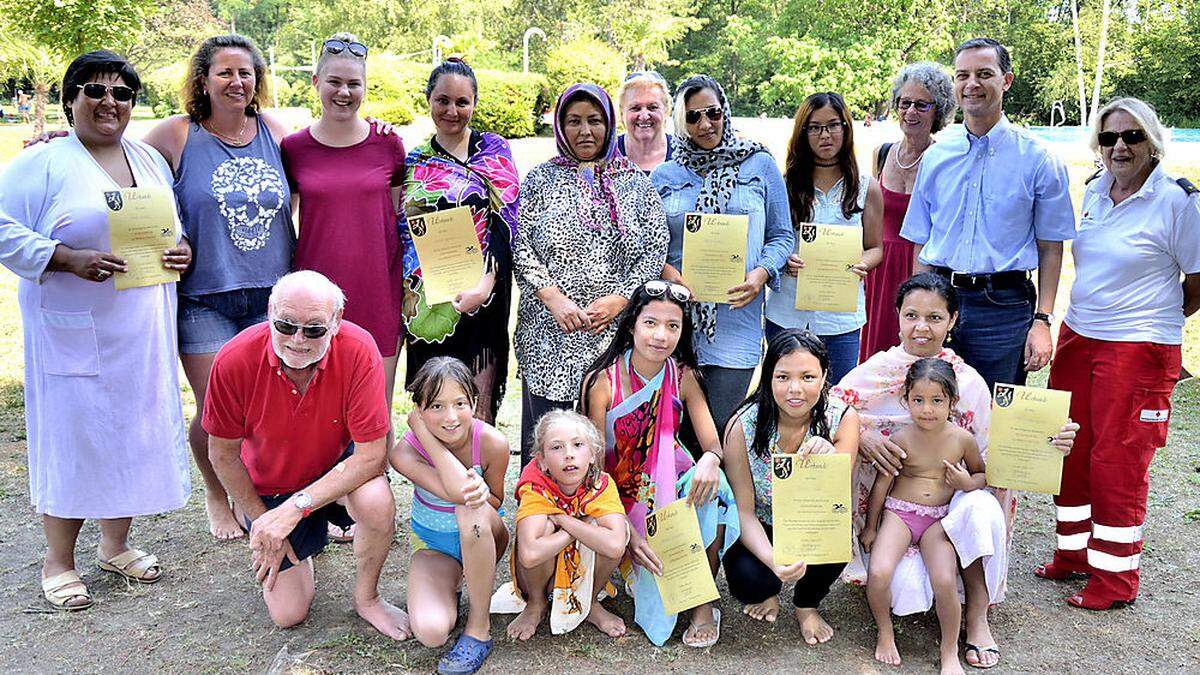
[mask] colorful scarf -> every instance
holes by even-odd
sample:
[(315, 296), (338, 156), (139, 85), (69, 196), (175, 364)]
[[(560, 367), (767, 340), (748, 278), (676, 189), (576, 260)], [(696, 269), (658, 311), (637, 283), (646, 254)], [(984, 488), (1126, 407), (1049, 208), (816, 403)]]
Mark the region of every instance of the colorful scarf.
[[(907, 353), (901, 345), (879, 352), (847, 374), (830, 393), (858, 411), (861, 429), (876, 431), (886, 437), (911, 423), (911, 416), (900, 400), (904, 380), (911, 365), (921, 358)], [(937, 358), (950, 364), (955, 372), (959, 390), (959, 401), (953, 413), (953, 422), (973, 434), (985, 459), (987, 452), (991, 405), (990, 391), (982, 377), (951, 349), (946, 348), (937, 354)], [(865, 526), (868, 498), (878, 472), (868, 456), (860, 453), (860, 463), (855, 474), (853, 519), (855, 532), (859, 532)], [(898, 589), (898, 583), (893, 582), (893, 601), (895, 608), (926, 593), (918, 585), (929, 586), (922, 565), (920, 571), (906, 574), (898, 567), (896, 579), (913, 579)], [(1009, 490), (994, 490), (989, 488), (999, 502), (1003, 512), (1004, 525), (1011, 536), (1016, 510), (1016, 493)], [(859, 547), (855, 546), (854, 557), (842, 577), (851, 584), (866, 585), (866, 565)], [(920, 554), (911, 547), (901, 565), (919, 565)], [(954, 536), (947, 525), (947, 531), (953, 542)]]
[[(575, 171), (578, 190), (578, 210), (582, 222), (593, 230), (600, 231), (608, 224), (596, 222), (593, 209), (598, 208), (607, 211), (608, 219), (623, 237), (626, 229), (622, 220), (613, 183), (614, 177), (627, 172), (640, 171), (627, 158), (617, 152), (616, 135), (616, 114), (612, 101), (603, 88), (591, 83), (578, 83), (567, 88), (559, 98), (555, 108), (554, 121), (554, 135), (559, 154), (550, 161), (555, 164)], [(584, 98), (598, 105), (606, 124), (606, 137), (595, 160), (581, 161), (571, 149), (563, 130), (566, 109), (571, 103)]]
[[(565, 495), (554, 480), (539, 468), (536, 461), (531, 461), (522, 472), (517, 483), (516, 496), (519, 503), (516, 518), (517, 523), (527, 516), (565, 514), (576, 518), (597, 520), (605, 515), (624, 514), (615, 485), (607, 474), (601, 472), (598, 486), (590, 490), (580, 488), (575, 495)], [(594, 552), (577, 541), (573, 541), (557, 555), (550, 617), (552, 634), (562, 634), (572, 630), (588, 616), (593, 598)], [(516, 568), (512, 570), (514, 579), (495, 593), (492, 599), (491, 611), (495, 613), (514, 613), (523, 610), (525, 600), (516, 585)], [(515, 567), (517, 544), (514, 536), (514, 547), (509, 564)], [(606, 589), (609, 595), (615, 595), (616, 591), (610, 584)]]
[[(674, 161), (692, 170), (704, 179), (694, 210), (701, 213), (724, 213), (735, 187), (740, 165), (751, 156), (759, 152), (768, 152), (764, 146), (756, 142), (736, 137), (733, 130), (731, 109), (722, 87), (710, 77), (704, 88), (713, 88), (722, 107), (724, 123), (721, 142), (712, 150), (700, 148), (689, 138), (677, 133), (672, 140)], [(716, 312), (716, 303), (693, 303), (693, 316), (697, 330), (703, 333), (710, 343), (715, 340)]]
[(430, 307), (425, 302), (420, 264), (407, 227), (407, 217), (462, 206), (469, 206), (488, 269), (503, 271), (510, 267), (511, 262), (496, 260), (496, 246), (492, 241), (494, 232), (503, 232), (508, 240), (499, 248), (509, 252), (516, 235), (518, 207), (519, 177), (508, 146), (501, 137), (490, 133), (482, 133), (466, 163), (447, 153), (431, 138), (408, 154), (406, 161), (406, 177), (404, 187), (404, 218), (400, 224), (406, 286), (413, 292), (406, 295), (403, 314), (408, 332), (414, 337), (429, 342), (440, 342), (454, 333), (460, 316), (449, 303)]

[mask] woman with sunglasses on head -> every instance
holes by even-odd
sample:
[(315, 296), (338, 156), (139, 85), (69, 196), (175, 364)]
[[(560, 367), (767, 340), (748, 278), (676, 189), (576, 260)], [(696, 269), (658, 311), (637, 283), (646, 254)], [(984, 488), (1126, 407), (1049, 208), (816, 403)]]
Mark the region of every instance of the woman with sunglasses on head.
[[(582, 410), (605, 436), (605, 471), (614, 479), (629, 520), (631, 534), (620, 570), (634, 597), (635, 620), (655, 645), (662, 646), (673, 632), (677, 616), (664, 613), (654, 576), (662, 573), (663, 564), (646, 542), (646, 516), (682, 498), (695, 507), (712, 571), (715, 576), (721, 555), (738, 537), (737, 513), (732, 494), (721, 472), (722, 448), (708, 405), (691, 340), (692, 328), (688, 305), (691, 293), (686, 287), (662, 280), (651, 280), (636, 291), (618, 319), (614, 339), (587, 371), (580, 400)], [(704, 648), (716, 644), (720, 633), (720, 612), (710, 602), (689, 610), (690, 625), (681, 638), (686, 646)], [(690, 452), (683, 442), (694, 442)]]
[(465, 289), (451, 302), (430, 307), (424, 300), (421, 268), (406, 225), (402, 226), (407, 293), (404, 304), (404, 318), (407, 324), (407, 386), (424, 363), (435, 356), (452, 356), (469, 366), (480, 394), (474, 400), (476, 418), (493, 424), (504, 396), (508, 372), (509, 339), (508, 330), (512, 291), (513, 241), (517, 231), (519, 178), (507, 140), (494, 133), (477, 131), (469, 126), (478, 100), (478, 84), (472, 68), (460, 59), (452, 57), (432, 69), (425, 92), (435, 130), (434, 136), (408, 154), (404, 188), (404, 212), (408, 216), (461, 207), (469, 207), (485, 262), (485, 271), (474, 288)]
[[(854, 152), (852, 119), (840, 94), (827, 92), (810, 95), (796, 112), (785, 172), (793, 228), (799, 233), (802, 223), (854, 226), (862, 228), (862, 252), (860, 260), (846, 272), (860, 279), (879, 264), (882, 255), (881, 236), (882, 195), (876, 180), (860, 177)], [(804, 267), (798, 236), (797, 247), (790, 257), (779, 288), (768, 293), (765, 325), (768, 341), (786, 328), (807, 329), (818, 335), (827, 346), (830, 365), (829, 379), (835, 383), (858, 363), (860, 331), (866, 320), (864, 293), (860, 286), (854, 312), (796, 310), (795, 305), (798, 272)]]
[[(63, 112), (72, 129), (66, 138), (18, 154), (0, 178), (0, 263), (19, 276), (18, 294), (25, 336), (25, 401), (31, 502), (41, 518), (48, 549), (41, 570), (43, 596), (57, 610), (72, 611), (92, 606), (91, 594), (75, 568), (76, 539), (85, 519), (99, 519), (100, 537), (96, 565), (136, 584), (158, 582), (164, 572), (155, 555), (129, 546), (131, 518), (167, 512), (185, 505), (190, 492), (184, 420), (179, 391), (175, 334), (176, 283), (118, 289), (115, 282), (130, 270), (125, 260), (111, 253), (108, 212), (126, 205), (120, 189), (158, 190), (174, 213), (170, 168), (152, 147), (124, 136), (141, 80), (124, 58), (110, 51), (92, 51), (77, 58), (67, 67), (62, 86)], [(188, 269), (192, 250), (182, 237), (176, 246), (162, 252), (162, 267), (177, 273)], [(183, 228), (172, 218), (176, 237)]]
[[(270, 286), (290, 269), (295, 238), (290, 217), (291, 193), (283, 169), (279, 145), (286, 132), (284, 125), (261, 110), (268, 102), (265, 61), (253, 42), (238, 34), (207, 38), (192, 56), (182, 95), (186, 114), (170, 117), (152, 128), (143, 140), (166, 157), (175, 177), (174, 188), (185, 233), (196, 252), (195, 263), (179, 284), (178, 339), (183, 369), (196, 398), (197, 410), (202, 409), (213, 358), (226, 342), (243, 329), (265, 320)], [(189, 427), (189, 446), (205, 484), (205, 502), (211, 534), (221, 540), (245, 536), (230, 508), (230, 501), (208, 459), (208, 438), (196, 414)]]
[(322, 115), (312, 126), (287, 136), (281, 143), (282, 158), (292, 192), (299, 198), (300, 232), (292, 267), (319, 271), (343, 289), (346, 297), (345, 318), (369, 331), (383, 356), (389, 406), (394, 388), (401, 333), (400, 308), (403, 296), (400, 238), (396, 223), (405, 166), (405, 149), (399, 135), (378, 133), (373, 124), (358, 115), (366, 93), (366, 47), (350, 33), (337, 33), (324, 42), (312, 79), (322, 106)]
[(873, 176), (880, 186), (882, 197), (882, 259), (879, 265), (870, 271), (865, 282), (866, 323), (862, 330), (858, 361), (863, 362), (874, 354), (900, 344), (898, 317), (893, 306), (895, 294), (900, 284), (913, 274), (913, 245), (899, 235), (924, 151), (935, 142), (933, 136), (952, 121), (956, 107), (951, 80), (940, 64), (924, 62), (908, 65), (901, 69), (892, 85), (892, 103), (903, 138), (900, 142), (884, 143), (872, 152)]
[(763, 145), (735, 137), (729, 104), (719, 83), (705, 74), (686, 79), (677, 89), (674, 110), (675, 131), (673, 159), (657, 167), (651, 177), (662, 199), (672, 237), (662, 278), (681, 283), (684, 216), (693, 212), (748, 216), (745, 281), (728, 290), (728, 303), (698, 303), (693, 306), (696, 332), (693, 342), (709, 395), (709, 402), (717, 428), (721, 428), (745, 395), (762, 352), (764, 285), (776, 286), (795, 241), (789, 217), (787, 188), (772, 156)]
[(618, 93), (618, 104), (625, 133), (618, 136), (617, 141), (618, 152), (624, 155), (648, 176), (662, 162), (673, 159), (673, 137), (666, 132), (665, 120), (671, 116), (671, 96), (666, 80), (656, 71), (636, 71), (627, 76)]
[(522, 466), (529, 463), (534, 424), (548, 410), (575, 407), (586, 367), (616, 335), (613, 321), (644, 282), (658, 277), (663, 269), (669, 237), (660, 200), (647, 177), (615, 149), (617, 115), (608, 94), (596, 84), (582, 83), (569, 86), (558, 99), (554, 114), (555, 139), (559, 155), (529, 171), (520, 187), (521, 208), (514, 249), (515, 275), (521, 291), (514, 342), (522, 384)]
[(1200, 193), (1188, 180), (1172, 178), (1162, 169), (1166, 132), (1151, 105), (1134, 98), (1117, 98), (1101, 109), (1093, 124), (1091, 147), (1104, 165), (1086, 184), (1077, 238), (1072, 246), (1076, 275), (1050, 373), (1049, 387), (1071, 391), (1071, 414), (1085, 429), (1064, 464), (1060, 493), (1054, 497), (1057, 513), (1057, 545), (1052, 562), (1036, 569), (1037, 576), (1057, 581), (1088, 574), (1087, 586), (1066, 600), (1072, 606), (1101, 611), (1132, 603), (1138, 595), (1150, 464), (1157, 449), (1166, 445), (1173, 387), (1180, 376), (1184, 320), (1200, 308)]

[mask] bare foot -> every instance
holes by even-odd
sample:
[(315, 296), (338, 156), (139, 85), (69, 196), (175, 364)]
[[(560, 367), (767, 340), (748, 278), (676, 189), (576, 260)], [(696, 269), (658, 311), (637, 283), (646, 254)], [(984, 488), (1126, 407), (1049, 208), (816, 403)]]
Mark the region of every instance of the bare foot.
[(991, 668), (999, 662), (1000, 657), (997, 651), (988, 651), (997, 649), (997, 645), (991, 631), (985, 611), (980, 618), (967, 616), (966, 627), (966, 644), (976, 646), (978, 650), (968, 648), (966, 655), (967, 662), (974, 667), (981, 668)]
[(795, 615), (800, 625), (802, 635), (806, 643), (813, 645), (829, 641), (834, 633), (833, 629), (823, 618), (815, 608), (795, 608)]
[(954, 649), (948, 652), (943, 652), (940, 657), (941, 675), (965, 675), (964, 670), (957, 656), (957, 644)]
[[(511, 638), (523, 641), (527, 640), (535, 634), (548, 608), (548, 604), (544, 601), (540, 603), (528, 602), (525, 608), (507, 627), (507, 633)], [(599, 606), (596, 602), (592, 607)]]
[(406, 612), (390, 604), (381, 597), (377, 596), (374, 600), (363, 603), (355, 600), (353, 604), (357, 613), (381, 633), (399, 642), (408, 639), (411, 635), (408, 616)]
[(624, 635), (626, 630), (625, 624), (621, 618), (606, 609), (596, 600), (592, 605), (586, 620), (597, 628), (603, 633), (614, 638)]
[(764, 621), (772, 624), (776, 621), (780, 608), (780, 604), (777, 597), (772, 597), (760, 603), (747, 605), (743, 608), (743, 612), (755, 620)]
[(210, 534), (220, 540), (231, 540), (244, 537), (245, 533), (235, 517), (226, 497), (218, 497), (206, 491), (205, 502), (205, 509), (209, 522)]
[(888, 665), (897, 666), (901, 665), (901, 658), (895, 643), (893, 631), (880, 631), (877, 638), (877, 644), (875, 654), (876, 660)]
[(352, 543), (355, 531), (355, 524), (351, 524), (349, 527), (343, 528), (330, 522), (327, 527), (327, 534), (330, 541), (334, 543)]

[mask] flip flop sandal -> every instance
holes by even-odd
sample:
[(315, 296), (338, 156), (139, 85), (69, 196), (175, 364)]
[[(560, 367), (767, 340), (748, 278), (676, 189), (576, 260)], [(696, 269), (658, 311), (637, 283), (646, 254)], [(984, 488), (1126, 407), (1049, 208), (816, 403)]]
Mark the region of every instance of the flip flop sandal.
[[(989, 669), (999, 665), (1001, 655), (999, 650), (995, 647), (982, 648), (976, 645), (969, 643), (965, 643), (964, 661), (970, 666), (977, 669)], [(982, 653), (990, 652), (996, 654), (997, 658), (996, 662), (989, 665), (982, 665)], [(977, 663), (972, 663), (965, 658), (967, 653), (972, 652), (973, 650), (976, 654), (976, 659)]]
[(1038, 566), (1034, 571), (1035, 576), (1045, 579), (1055, 581), (1061, 581), (1085, 579), (1090, 576), (1087, 572), (1069, 569), (1057, 566), (1051, 563)]
[(1072, 606), (1093, 611), (1105, 611), (1115, 609), (1119, 609), (1131, 606), (1135, 604), (1135, 599), (1126, 601), (1116, 600), (1104, 600), (1091, 598), (1085, 593), (1078, 593), (1066, 598), (1066, 602)]
[[(76, 570), (68, 570), (57, 575), (41, 580), (43, 595), (47, 602), (57, 610), (70, 612), (82, 610), (92, 607), (93, 601), (89, 591)], [(83, 597), (87, 602), (83, 604), (68, 604), (72, 599)], [(67, 590), (70, 586), (75, 586), (75, 589)]]
[(492, 650), (494, 640), (484, 642), (463, 633), (459, 637), (452, 649), (438, 661), (437, 673), (444, 675), (460, 675), (474, 673), (480, 669)]
[[(161, 570), (156, 556), (136, 548), (132, 548), (107, 560), (103, 559), (98, 550), (97, 564), (100, 569), (120, 575), (124, 578), (142, 584), (152, 584), (157, 582), (162, 578)], [(152, 570), (157, 572), (151, 576), (149, 574)]]
[[(692, 648), (701, 649), (708, 648), (714, 646), (720, 640), (721, 618), (721, 609), (713, 607), (713, 620), (702, 624), (692, 624), (682, 636), (682, 640), (685, 645)], [(706, 640), (700, 641), (688, 642), (688, 634), (694, 635), (697, 630), (709, 626), (716, 626), (716, 632), (714, 636)]]
[(353, 542), (355, 534), (355, 526), (353, 525), (347, 528), (343, 528), (330, 522), (327, 529), (328, 537), (331, 542), (338, 543), (349, 543)]

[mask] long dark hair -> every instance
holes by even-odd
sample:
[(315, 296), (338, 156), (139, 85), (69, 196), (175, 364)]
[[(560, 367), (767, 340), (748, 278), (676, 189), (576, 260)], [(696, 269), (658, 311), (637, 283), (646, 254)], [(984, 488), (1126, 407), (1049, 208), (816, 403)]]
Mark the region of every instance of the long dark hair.
[(815, 112), (826, 107), (832, 108), (845, 126), (842, 137), (842, 146), (836, 159), (843, 177), (843, 192), (841, 204), (844, 217), (849, 218), (864, 209), (858, 203), (860, 184), (859, 168), (854, 153), (852, 119), (842, 97), (834, 92), (812, 94), (801, 104), (796, 113), (784, 173), (790, 205), (793, 226), (798, 229), (800, 223), (810, 222), (813, 217), (815, 156), (811, 148), (806, 128)]
[(580, 409), (586, 416), (587, 410), (588, 392), (599, 376), (628, 350), (632, 348), (635, 323), (642, 310), (651, 302), (657, 301), (669, 302), (681, 307), (683, 318), (679, 341), (672, 355), (678, 364), (692, 370), (698, 381), (701, 379), (698, 362), (693, 344), (693, 328), (688, 303), (680, 301), (672, 296), (669, 290), (658, 296), (651, 295), (644, 284), (635, 291), (626, 307), (616, 319), (617, 327), (613, 340), (608, 346), (591, 364), (584, 379), (580, 401)]
[(771, 383), (774, 370), (780, 359), (797, 351), (805, 351), (818, 359), (822, 373), (826, 377), (820, 396), (811, 411), (810, 431), (813, 435), (832, 441), (831, 432), (826, 415), (828, 404), (830, 384), (828, 380), (829, 362), (828, 350), (818, 336), (807, 330), (787, 329), (770, 341), (761, 367), (758, 386), (738, 407), (736, 413), (731, 417), (725, 433), (727, 437), (739, 416), (752, 406), (757, 408), (757, 419), (753, 441), (749, 451), (764, 459), (771, 455), (771, 440), (777, 432), (779, 413), (772, 391)]

